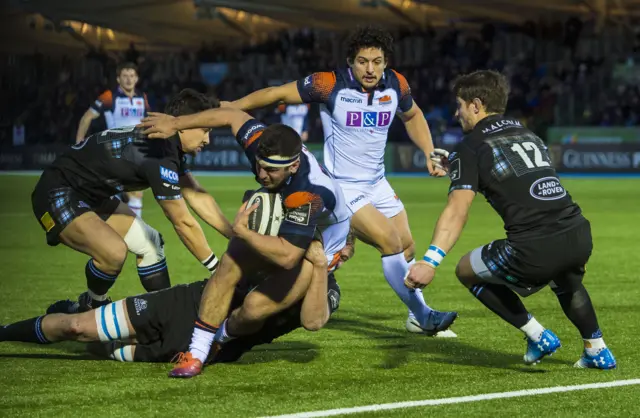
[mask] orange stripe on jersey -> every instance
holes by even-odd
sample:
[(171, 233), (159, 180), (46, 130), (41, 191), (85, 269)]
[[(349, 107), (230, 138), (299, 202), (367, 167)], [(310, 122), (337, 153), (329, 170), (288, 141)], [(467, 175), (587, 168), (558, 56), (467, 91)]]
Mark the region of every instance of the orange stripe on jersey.
[(392, 70), (398, 79), (399, 83), (401, 99), (411, 94), (411, 90), (409, 85), (408, 82), (404, 76), (394, 70)]
[(339, 262), (341, 258), (341, 254), (339, 250), (338, 252), (334, 254), (332, 261), (330, 262), (328, 266), (328, 270), (331, 271)]
[(113, 103), (113, 95), (111, 90), (108, 90), (104, 92), (98, 97), (98, 100), (103, 103), (103, 108), (108, 108), (112, 107)]
[(262, 135), (263, 131), (259, 131), (255, 133), (245, 142), (244, 147), (245, 149), (249, 147), (254, 142)]
[(312, 87), (315, 94), (319, 96), (320, 100), (328, 100), (336, 85), (336, 74), (333, 72), (319, 72), (312, 75)]
[(289, 209), (295, 208), (311, 203), (321, 200), (320, 196), (313, 193), (307, 192), (294, 192), (286, 198), (284, 202), (284, 206)]

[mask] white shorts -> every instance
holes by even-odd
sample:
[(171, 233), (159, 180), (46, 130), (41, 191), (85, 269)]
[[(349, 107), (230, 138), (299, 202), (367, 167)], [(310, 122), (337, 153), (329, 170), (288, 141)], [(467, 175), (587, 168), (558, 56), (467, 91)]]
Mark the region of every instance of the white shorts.
[(398, 197), (389, 183), (386, 178), (383, 178), (374, 184), (349, 183), (345, 182), (340, 183), (348, 207), (353, 215), (364, 206), (371, 203), (375, 208), (388, 218), (392, 218), (404, 210), (404, 206), (402, 202)]
[(322, 231), (322, 240), (330, 271), (334, 270), (340, 258), (340, 252), (346, 245), (347, 236), (350, 230), (350, 219), (348, 219), (339, 223), (331, 225)]

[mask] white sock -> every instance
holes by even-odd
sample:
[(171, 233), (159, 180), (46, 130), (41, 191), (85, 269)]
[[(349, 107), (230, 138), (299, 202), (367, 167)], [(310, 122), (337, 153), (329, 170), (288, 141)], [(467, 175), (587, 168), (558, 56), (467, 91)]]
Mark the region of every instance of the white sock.
[(535, 342), (540, 341), (542, 334), (545, 330), (545, 328), (532, 316), (528, 322), (524, 326), (520, 328), (529, 338)]
[(421, 292), (417, 292), (407, 288), (404, 284), (404, 280), (407, 273), (409, 265), (404, 258), (404, 253), (400, 253), (382, 257), (382, 265), (385, 278), (391, 287), (414, 315), (422, 327), (426, 326), (431, 310), (425, 303)]
[[(423, 293), (422, 289), (417, 289), (413, 292), (415, 292), (415, 297), (422, 303), (423, 307), (423, 311), (427, 310), (427, 316), (432, 310), (433, 309), (429, 307), (424, 299)], [(408, 270), (414, 263), (415, 265), (415, 258), (411, 260), (407, 263)], [(416, 317), (414, 313), (409, 309), (409, 317), (414, 318), (415, 320)]]
[(219, 343), (219, 344), (223, 344), (232, 340), (236, 338), (228, 334), (227, 329), (228, 319), (225, 319), (225, 320), (215, 335), (215, 341)]
[(92, 300), (99, 301), (105, 301), (107, 298), (107, 294), (101, 295), (99, 295), (93, 292), (92, 290), (88, 289), (88, 293)]
[(140, 217), (142, 212), (143, 203), (141, 198), (135, 197), (130, 196), (128, 203), (128, 205), (137, 216)]
[(588, 355), (593, 356), (598, 354), (602, 349), (607, 348), (603, 338), (597, 338), (595, 339), (584, 339), (584, 343), (585, 351)]
[(213, 343), (215, 334), (212, 332), (204, 330), (200, 328), (194, 328), (191, 343), (189, 349), (193, 356), (198, 359), (204, 364), (209, 354), (212, 343)]

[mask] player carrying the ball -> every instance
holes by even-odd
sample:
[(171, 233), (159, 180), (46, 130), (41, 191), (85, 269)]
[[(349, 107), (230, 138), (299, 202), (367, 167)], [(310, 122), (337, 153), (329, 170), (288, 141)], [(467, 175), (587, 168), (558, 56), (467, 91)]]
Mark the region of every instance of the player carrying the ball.
[[(220, 106), (248, 110), (283, 102), (287, 104), (320, 103), (325, 140), (324, 145), (324, 163), (329, 173), (339, 182), (352, 217), (352, 225), (359, 239), (374, 246), (382, 255), (381, 262), (385, 279), (410, 311), (405, 326), (408, 331), (441, 336), (456, 337), (452, 331), (445, 331), (457, 317), (456, 312), (440, 312), (433, 310), (426, 304), (421, 290), (408, 290), (403, 283), (408, 269), (414, 262), (415, 249), (405, 208), (385, 177), (384, 155), (390, 126), (396, 114), (400, 116), (410, 138), (427, 156), (433, 151), (433, 143), (427, 122), (422, 111), (413, 100), (408, 82), (402, 75), (387, 67), (393, 48), (393, 37), (385, 30), (366, 26), (354, 32), (347, 41), (347, 68), (328, 72), (317, 72), (295, 82), (259, 90), (231, 103), (222, 102)], [(441, 176), (445, 173), (434, 167), (427, 157), (427, 169), (433, 176)]]
[[(248, 217), (257, 206), (241, 207), (233, 226), (234, 235), (212, 280), (207, 283), (189, 351), (170, 373), (170, 377), (192, 377), (200, 374), (202, 367), (210, 352), (214, 338), (221, 345), (236, 337), (252, 333), (261, 327), (265, 319), (291, 306), (303, 297), (309, 286), (312, 266), (303, 260), (312, 240), (317, 239), (323, 243), (327, 269), (332, 270), (338, 264), (350, 230), (350, 213), (339, 184), (327, 174), (311, 153), (304, 147), (298, 133), (287, 125), (276, 124), (267, 127), (243, 111), (228, 108), (209, 110), (192, 115), (177, 117), (152, 113), (142, 123), (149, 138), (166, 138), (183, 129), (230, 127), (238, 142), (243, 148), (258, 182), (269, 191), (280, 194), (284, 205), (284, 217), (277, 236), (262, 235), (248, 228)], [(226, 320), (233, 289), (243, 275), (253, 276), (256, 269), (261, 272), (277, 271), (277, 280), (264, 280), (248, 295), (243, 306)], [(320, 329), (328, 319), (327, 315), (318, 318), (312, 329)]]
[(467, 219), (469, 209), (477, 192), (481, 192), (503, 220), (507, 237), (478, 248), (462, 256), (456, 268), (456, 276), (475, 298), (504, 320), (524, 333), (527, 340), (527, 350), (524, 356), (524, 363), (535, 364), (545, 356), (553, 354), (561, 345), (557, 336), (550, 330), (543, 327), (527, 310), (518, 296), (526, 297), (549, 285), (556, 295), (565, 314), (579, 331), (584, 341), (584, 352), (574, 367), (585, 368), (611, 369), (616, 367), (616, 361), (604, 341), (589, 295), (582, 282), (593, 245), (590, 224), (558, 178), (543, 142), (517, 120), (502, 116), (506, 108), (509, 92), (508, 82), (502, 74), (492, 71), (479, 71), (460, 77), (455, 81), (453, 89), (458, 106), (456, 116), (467, 136), (446, 159), (441, 160), (451, 179), (448, 202), (437, 223), (430, 246), (424, 258), (412, 267), (406, 281), (407, 288), (423, 288), (432, 282), (437, 267), (459, 238)]

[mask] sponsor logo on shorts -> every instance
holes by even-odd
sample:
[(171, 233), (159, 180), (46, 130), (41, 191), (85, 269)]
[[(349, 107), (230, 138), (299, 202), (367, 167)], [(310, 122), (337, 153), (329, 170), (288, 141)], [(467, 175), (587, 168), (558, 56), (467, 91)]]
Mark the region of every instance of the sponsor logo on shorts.
[(307, 204), (294, 208), (288, 211), (284, 219), (295, 224), (301, 225), (305, 225), (305, 226), (309, 224), (310, 217), (311, 205), (310, 204)]
[(560, 199), (566, 196), (566, 191), (557, 177), (546, 177), (537, 180), (532, 185), (530, 189), (530, 195), (536, 199), (547, 201)]
[(458, 158), (450, 163), (449, 172), (449, 176), (451, 180), (452, 181), (456, 181), (460, 179), (461, 177), (461, 166), (460, 159)]
[(146, 300), (137, 298), (134, 298), (134, 304), (137, 316), (138, 315), (139, 316), (141, 312), (147, 309), (148, 305)]
[(49, 213), (50, 212), (45, 212), (45, 213), (40, 219), (41, 223), (43, 226), (46, 232), (48, 232), (52, 230), (55, 225), (54, 221)]
[(360, 195), (348, 203), (351, 205), (353, 205), (366, 197), (365, 196), (363, 193), (362, 195)]
[(174, 171), (162, 166), (160, 166), (160, 171), (161, 179), (169, 183), (174, 184), (178, 184), (179, 180), (177, 172)]
[(83, 201), (79, 201), (78, 206), (78, 208), (84, 208), (91, 209), (91, 208), (87, 203)]

